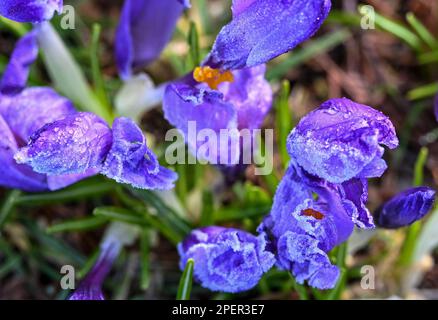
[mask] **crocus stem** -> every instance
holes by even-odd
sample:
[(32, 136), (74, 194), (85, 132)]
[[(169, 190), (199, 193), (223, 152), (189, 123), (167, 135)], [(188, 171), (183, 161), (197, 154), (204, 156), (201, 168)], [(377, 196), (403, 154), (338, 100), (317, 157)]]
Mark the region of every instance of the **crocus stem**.
[(88, 278), (93, 278), (93, 281), (99, 282), (103, 282), (103, 281), (120, 252), (123, 247), (132, 244), (138, 235), (138, 228), (131, 225), (119, 222), (113, 222), (109, 226), (101, 243), (100, 248), (100, 253), (93, 267), (87, 275)]
[(60, 37), (50, 23), (46, 22), (36, 26), (38, 30), (38, 39), (40, 47), (44, 54), (44, 61), (48, 71), (58, 90), (74, 102), (83, 110), (95, 113), (111, 124), (114, 118), (113, 112), (104, 106), (91, 89), (84, 75), (71, 54), (68, 50)]
[(292, 278), (293, 282), (293, 286), (298, 295), (301, 301), (302, 300), (307, 300), (309, 299), (306, 287), (305, 286), (298, 283), (296, 281), (294, 278)]
[(410, 264), (412, 260), (412, 256), (415, 249), (416, 244), (416, 240), (418, 237), (421, 230), (421, 221), (418, 221), (413, 224), (407, 228), (405, 241), (404, 241), (401, 252), (399, 260), (399, 265), (403, 267), (409, 267)]
[[(406, 229), (406, 236), (402, 247), (401, 254), (399, 260), (399, 265), (403, 267), (409, 267), (412, 260), (412, 256), (414, 252), (416, 245), (416, 241), (420, 233), (422, 225), (421, 221), (417, 221)], [(424, 176), (424, 167), (426, 163), (428, 155), (428, 149), (424, 146), (420, 151), (417, 158), (414, 169), (414, 175), (413, 182), (414, 186), (419, 186), (423, 184)]]

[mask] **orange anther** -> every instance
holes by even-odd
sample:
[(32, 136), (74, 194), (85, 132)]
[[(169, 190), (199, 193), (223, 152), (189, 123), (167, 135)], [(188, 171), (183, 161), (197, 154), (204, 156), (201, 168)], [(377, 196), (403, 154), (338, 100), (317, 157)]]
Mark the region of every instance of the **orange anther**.
[(218, 69), (214, 69), (208, 66), (203, 67), (196, 67), (193, 73), (193, 76), (196, 81), (205, 83), (212, 89), (216, 90), (221, 83), (226, 82), (233, 82), (234, 80), (233, 74), (229, 71), (222, 71)]
[(315, 210), (309, 208), (302, 211), (302, 214), (306, 216), (310, 216), (318, 220), (322, 220), (324, 218), (324, 214), (321, 213)]

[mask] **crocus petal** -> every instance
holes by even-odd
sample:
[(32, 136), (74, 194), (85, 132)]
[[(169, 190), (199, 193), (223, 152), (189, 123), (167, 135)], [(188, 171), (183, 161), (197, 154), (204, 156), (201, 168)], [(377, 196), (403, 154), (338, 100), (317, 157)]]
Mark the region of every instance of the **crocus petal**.
[(32, 134), (45, 125), (54, 121), (62, 119), (68, 115), (76, 112), (72, 103), (64, 97), (56, 93), (53, 89), (46, 87), (33, 87), (25, 89), (3, 103), (0, 102), (0, 112), (4, 117), (14, 134), (22, 143), (26, 143)]
[(256, 237), (241, 230), (218, 227), (207, 227), (192, 231), (185, 241), (177, 246), (181, 258), (180, 263), (181, 270), (183, 269), (188, 259), (194, 259), (194, 277), (203, 286), (213, 291), (228, 292), (235, 293), (251, 289), (257, 284), (263, 274), (273, 266), (274, 262), (274, 255), (266, 250), (266, 242), (263, 236)]
[(5, 16), (6, 18), (20, 22), (30, 22), (34, 23), (41, 22), (45, 20), (50, 20), (53, 16), (55, 12), (61, 13), (63, 5), (63, 0), (2, 0), (0, 4), (0, 15)]
[(237, 69), (254, 66), (265, 63), (274, 58), (292, 49), (309, 38), (318, 30), (330, 11), (331, 5), (330, 0), (295, 0), (291, 1), (273, 0), (242, 0), (233, 2), (233, 20), (221, 30), (214, 44), (210, 55), (207, 60), (207, 64), (225, 69)]
[(398, 194), (384, 204), (376, 211), (375, 215), (376, 223), (381, 227), (391, 229), (403, 227), (411, 224), (423, 218), (430, 210), (433, 206), (436, 192), (432, 189), (427, 187), (416, 187), (404, 191)]
[(232, 3), (232, 9), (233, 17), (236, 17), (241, 13), (246, 10), (249, 6), (255, 2), (257, 1), (255, 0), (233, 0)]
[[(308, 175), (292, 161), (276, 192), (271, 212), (259, 226), (258, 231), (265, 234), (275, 248), (278, 268), (291, 271), (299, 283), (306, 281), (312, 286), (321, 289), (329, 289), (335, 286), (339, 276), (339, 271), (337, 267), (332, 265), (328, 257), (327, 253), (337, 245), (347, 240), (353, 230), (354, 225), (351, 218), (348, 214), (352, 209), (344, 207), (343, 199), (336, 186), (328, 184), (319, 178)], [(318, 199), (314, 200), (314, 194), (318, 194)]]
[(266, 65), (260, 65), (260, 66), (233, 71), (234, 82), (225, 82), (219, 86), (219, 91), (223, 93), (224, 100), (232, 104), (237, 111), (238, 123), (238, 129), (258, 129), (261, 125), (272, 105), (273, 95), (271, 87), (269, 83), (265, 78)]
[(18, 163), (27, 163), (37, 172), (52, 175), (83, 173), (92, 168), (100, 168), (112, 144), (112, 137), (111, 130), (104, 121), (97, 116), (91, 113), (82, 112), (70, 115), (62, 119), (46, 125), (33, 134), (28, 145), (15, 154), (15, 158)]
[[(199, 132), (211, 133), (212, 136), (218, 137), (221, 129), (237, 129), (237, 112), (235, 108), (231, 103), (224, 100), (223, 94), (218, 91), (210, 89), (202, 85), (196, 86), (182, 82), (178, 82), (167, 86), (163, 101), (163, 108), (165, 117), (172, 125), (181, 130), (190, 149), (197, 156), (209, 161), (214, 164), (220, 163), (220, 158), (225, 159), (230, 159), (228, 152), (221, 155), (221, 147), (217, 144), (216, 148), (209, 148), (208, 152), (200, 154), (201, 147), (205, 144), (207, 139), (202, 139), (197, 136)], [(238, 144), (239, 134), (230, 130), (228, 145), (236, 147), (231, 151), (234, 155), (239, 154)]]
[(332, 265), (326, 253), (322, 250), (318, 248), (317, 243), (313, 237), (303, 234), (299, 234), (291, 232), (287, 232), (280, 237), (278, 244), (279, 259), (290, 263), (293, 262), (289, 268), (295, 276), (297, 282), (302, 284), (307, 280), (310, 286), (317, 288), (321, 290), (330, 289), (334, 287), (338, 281), (340, 272), (337, 266)]
[(175, 173), (159, 165), (158, 160), (151, 150), (147, 147), (145, 138), (141, 130), (131, 119), (122, 117), (115, 120), (113, 126), (113, 144), (107, 156), (103, 167), (101, 173), (121, 183), (126, 183), (138, 188), (147, 189), (168, 189), (172, 188), (177, 177)]
[[(32, 30), (24, 36), (18, 41), (12, 54), (9, 62), (4, 71), (0, 84), (0, 92), (3, 94), (11, 94), (19, 92), (26, 86), (30, 68), (31, 66), (37, 58), (38, 54), (38, 48), (36, 31)], [(2, 5), (0, 3), (0, 10)]]
[(127, 79), (132, 75), (133, 69), (144, 67), (158, 57), (171, 37), (175, 28), (177, 21), (184, 10), (184, 5), (179, 0), (126, 0), (122, 12), (116, 36), (116, 56), (120, 74), (123, 79)]
[(183, 5), (184, 5), (185, 8), (190, 8), (191, 6), (190, 0), (177, 0)]
[(334, 183), (341, 183), (354, 178), (368, 178), (381, 176), (387, 167), (382, 158), (383, 150), (382, 144), (394, 149), (399, 143), (393, 126), (389, 118), (373, 108), (356, 103), (347, 98), (328, 100), (316, 110), (305, 116), (291, 133), (288, 139), (288, 149), (292, 158), (309, 173)]
[(368, 184), (366, 179), (352, 179), (347, 181), (342, 184), (341, 190), (343, 193), (346, 201), (350, 201), (353, 209), (350, 213), (352, 220), (359, 228), (366, 229), (370, 229), (375, 227), (373, 217), (367, 208), (366, 204), (368, 197)]
[(0, 114), (0, 185), (5, 187), (21, 189), (25, 191), (34, 192), (44, 191), (48, 189), (45, 176), (33, 172), (31, 168), (25, 165), (17, 164), (13, 158), (14, 154), (18, 149), (18, 147), (13, 134), (2, 116)]
[[(233, 71), (234, 81), (221, 83), (217, 90), (212, 90), (204, 83), (196, 83), (190, 75), (168, 86), (164, 94), (163, 107), (166, 119), (182, 132), (191, 151), (198, 157), (206, 160), (213, 164), (219, 164), (227, 166), (238, 164), (241, 159), (240, 157), (244, 148), (252, 148), (253, 143), (247, 139), (242, 139), (240, 130), (247, 129), (252, 136), (259, 127), (272, 106), (272, 91), (269, 84), (264, 77), (266, 66), (262, 65), (253, 68), (249, 68)], [(210, 143), (209, 138), (201, 139), (203, 133), (207, 134), (209, 131), (213, 137), (222, 137), (216, 141), (216, 148), (211, 144), (206, 153), (202, 153), (203, 146)], [(221, 136), (221, 130), (228, 133), (227, 142), (224, 135)], [(194, 131), (195, 137), (189, 133)], [(243, 145), (246, 141), (249, 145)]]
[(99, 170), (95, 168), (90, 168), (92, 169), (89, 169), (83, 173), (75, 174), (68, 174), (52, 176), (47, 176), (47, 183), (50, 190), (53, 191), (65, 188), (66, 187), (82, 180), (90, 177), (99, 173)]

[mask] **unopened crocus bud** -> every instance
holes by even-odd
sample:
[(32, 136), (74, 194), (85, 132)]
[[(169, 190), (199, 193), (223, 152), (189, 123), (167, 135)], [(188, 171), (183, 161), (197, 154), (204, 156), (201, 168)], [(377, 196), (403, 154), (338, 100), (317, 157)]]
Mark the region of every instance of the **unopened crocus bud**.
[(376, 222), (378, 226), (389, 229), (393, 229), (407, 226), (421, 219), (429, 212), (433, 205), (436, 193), (433, 189), (426, 187), (416, 187), (403, 191), (392, 198), (384, 204), (376, 211), (375, 216)]
[(123, 246), (130, 245), (135, 239), (138, 233), (137, 227), (121, 223), (114, 223), (110, 225), (100, 246), (100, 251), (98, 259), (88, 274), (69, 298), (69, 300), (104, 300), (104, 296), (102, 290), (102, 286), (105, 279), (109, 273), (114, 262), (117, 258)]

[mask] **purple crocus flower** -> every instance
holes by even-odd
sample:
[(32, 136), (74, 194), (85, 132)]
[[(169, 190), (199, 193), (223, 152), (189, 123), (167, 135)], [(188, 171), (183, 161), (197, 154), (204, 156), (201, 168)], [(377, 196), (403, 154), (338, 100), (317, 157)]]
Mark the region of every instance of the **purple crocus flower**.
[(392, 149), (398, 146), (398, 141), (394, 127), (388, 117), (371, 107), (356, 103), (346, 98), (329, 100), (303, 118), (297, 126), (291, 133), (288, 139), (288, 149), (291, 156), (303, 169), (312, 174), (334, 183), (342, 183), (353, 178), (365, 178), (380, 177), (387, 168), (386, 164), (382, 157), (384, 150), (382, 144)]
[[(272, 103), (272, 93), (268, 82), (264, 79), (265, 63), (273, 58), (290, 50), (313, 35), (319, 28), (330, 11), (331, 4), (329, 0), (299, 0), (291, 1), (269, 0), (235, 0), (233, 4), (233, 20), (221, 30), (210, 53), (202, 66), (196, 68), (193, 73), (188, 75), (168, 86), (163, 99), (163, 107), (166, 119), (174, 126), (180, 129), (193, 153), (204, 160), (217, 164), (219, 158), (228, 160), (218, 162), (224, 165), (236, 165), (235, 158), (240, 162), (242, 150), (252, 148), (242, 143), (242, 137), (229, 129), (253, 129), (259, 128)], [(205, 142), (189, 138), (188, 127), (190, 122), (196, 123), (198, 130), (209, 129), (219, 137), (221, 128), (230, 130), (229, 141), (221, 141), (223, 145), (236, 146), (227, 149), (228, 154), (220, 154), (226, 151), (219, 145), (216, 150), (209, 150), (210, 154), (199, 154), (197, 149)]]
[(80, 174), (92, 169), (121, 183), (126, 183), (138, 188), (147, 189), (168, 189), (173, 188), (177, 175), (172, 171), (164, 167), (160, 166), (156, 157), (146, 144), (146, 140), (140, 128), (130, 119), (122, 117), (115, 119), (112, 130), (101, 118), (92, 113), (82, 112), (76, 112), (62, 119), (47, 124), (32, 135), (27, 146), (22, 148), (15, 154), (15, 158), (18, 163), (25, 163), (29, 165), (37, 172), (51, 175), (68, 174)]
[(194, 259), (194, 277), (203, 286), (213, 291), (229, 292), (233, 293), (248, 290), (255, 286), (258, 282), (263, 274), (269, 270), (274, 264), (274, 255), (267, 250), (266, 246), (266, 242), (263, 236), (256, 237), (246, 232), (240, 230), (212, 226), (195, 230), (181, 243), (177, 246), (181, 258), (179, 266), (183, 269), (188, 259)]
[(375, 213), (376, 224), (381, 227), (389, 229), (393, 229), (407, 226), (421, 219), (430, 211), (433, 206), (436, 192), (432, 189), (427, 187), (416, 187), (404, 191), (398, 194), (382, 205)]
[[(163, 102), (164, 110), (166, 119), (182, 131), (192, 152), (214, 164), (236, 164), (239, 160), (242, 147), (239, 140), (240, 136), (239, 130), (249, 129), (253, 135), (252, 129), (256, 129), (260, 127), (264, 118), (271, 108), (272, 102), (272, 91), (269, 84), (264, 77), (266, 66), (262, 65), (256, 67), (233, 71), (234, 83), (220, 83), (215, 91), (204, 83), (198, 83), (192, 79), (185, 82), (178, 82), (170, 84), (166, 89)], [(192, 123), (196, 125), (196, 131), (206, 130), (219, 136), (221, 129), (229, 129), (228, 149), (225, 151), (219, 144), (217, 149), (210, 148), (208, 153), (202, 153), (200, 147), (207, 142), (202, 139), (190, 139), (189, 134), (189, 127)]]
[(126, 0), (122, 12), (116, 36), (116, 53), (117, 63), (121, 77), (126, 80), (132, 76), (133, 70), (143, 67), (156, 59), (160, 54), (171, 37), (177, 22), (185, 7), (189, 7), (189, 1), (173, 0)]
[(331, 0), (295, 0), (291, 1), (275, 0), (234, 0), (232, 7), (233, 17), (231, 22), (222, 29), (217, 37), (210, 54), (207, 59), (207, 64), (213, 67), (227, 70), (232, 69), (238, 69), (257, 66), (291, 50), (299, 44), (312, 36), (320, 27), (328, 15), (331, 5)]
[(264, 220), (258, 230), (267, 234), (275, 249), (278, 267), (291, 271), (299, 283), (307, 281), (309, 285), (321, 289), (329, 289), (334, 287), (339, 277), (339, 269), (330, 262), (327, 253), (336, 246), (347, 240), (351, 234), (355, 225), (360, 228), (374, 228), (373, 218), (366, 206), (368, 195), (367, 186), (367, 178), (381, 176), (386, 169), (386, 165), (382, 157), (384, 150), (382, 144), (394, 149), (398, 143), (394, 127), (388, 118), (373, 108), (358, 104), (345, 98), (329, 100), (303, 118), (288, 137), (288, 150), (291, 157), (291, 163), (277, 190), (271, 212)]
[(69, 298), (69, 300), (105, 300), (102, 290), (102, 286), (105, 279), (109, 273), (114, 262), (118, 256), (121, 249), (121, 244), (117, 241), (105, 241), (101, 246), (100, 253), (96, 262), (90, 271), (83, 280), (78, 287)]
[(18, 93), (23, 90), (26, 86), (31, 65), (34, 63), (38, 55), (37, 30), (32, 30), (22, 37), (17, 43), (12, 54), (9, 62), (5, 69), (0, 82), (0, 93), (3, 95), (8, 95)]
[(18, 42), (0, 82), (0, 185), (11, 188), (16, 188), (31, 192), (60, 189), (93, 174), (93, 169), (78, 174), (58, 175), (49, 175), (35, 173), (29, 166), (16, 163), (13, 157), (20, 147), (25, 146), (32, 133), (47, 123), (55, 121), (75, 112), (73, 105), (69, 100), (57, 94), (54, 90), (45, 87), (25, 88), (30, 66), (37, 57), (38, 49), (35, 31), (31, 31), (21, 39)]
[(289, 270), (295, 277), (297, 282), (302, 283), (307, 280), (309, 285), (319, 289), (329, 289), (334, 287), (339, 277), (340, 272), (338, 267), (331, 264), (327, 253), (336, 246), (347, 240), (354, 228), (354, 224), (351, 218), (352, 204), (341, 197), (338, 187), (323, 180), (305, 173), (301, 168), (292, 162), (289, 167), (278, 188), (275, 196), (273, 206), (270, 213), (259, 226), (258, 231), (267, 235), (277, 259), (277, 265), (280, 269)]
[(109, 273), (122, 248), (132, 244), (138, 234), (138, 229), (134, 226), (117, 222), (113, 222), (108, 228), (100, 245), (99, 255), (94, 265), (70, 297), (69, 300), (104, 300), (104, 296), (102, 290), (102, 286), (105, 279)]
[(29, 22), (36, 23), (51, 19), (55, 12), (62, 13), (63, 4), (63, 0), (2, 0), (0, 3), (0, 15), (12, 20), (20, 22)]

